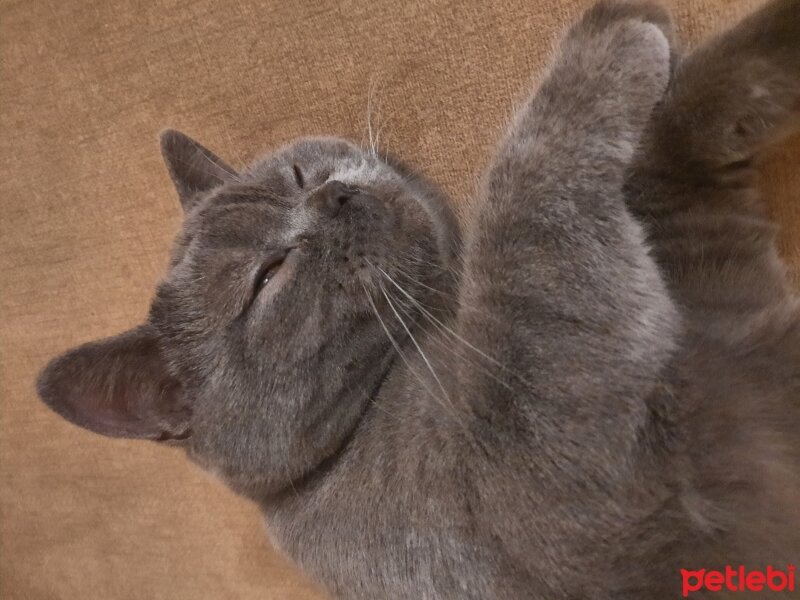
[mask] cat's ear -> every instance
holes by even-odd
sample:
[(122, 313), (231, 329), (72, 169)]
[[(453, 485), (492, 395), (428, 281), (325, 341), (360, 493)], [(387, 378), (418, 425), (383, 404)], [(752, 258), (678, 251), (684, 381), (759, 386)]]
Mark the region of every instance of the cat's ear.
[(177, 190), (184, 211), (188, 211), (193, 205), (199, 194), (237, 178), (237, 172), (217, 156), (194, 140), (179, 131), (169, 129), (162, 132), (160, 138), (161, 151), (171, 178)]
[(181, 384), (168, 373), (153, 330), (149, 325), (143, 325), (117, 336), (82, 345), (51, 361), (40, 375), (37, 384), (37, 389), (44, 402), (56, 412), (73, 423), (90, 430), (107, 436), (157, 440), (162, 441), (182, 439), (189, 435), (190, 409), (185, 405)]

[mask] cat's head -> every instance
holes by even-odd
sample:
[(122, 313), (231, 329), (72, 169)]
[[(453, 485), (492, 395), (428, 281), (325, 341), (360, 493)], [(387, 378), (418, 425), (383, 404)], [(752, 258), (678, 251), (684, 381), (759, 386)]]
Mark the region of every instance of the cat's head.
[(275, 492), (311, 470), (340, 447), (357, 424), (397, 354), (390, 336), (399, 344), (407, 334), (395, 311), (409, 324), (419, 318), (422, 307), (437, 307), (452, 291), (452, 269), (459, 239), (452, 215), (436, 190), (403, 167), (338, 138), (300, 139), (239, 172), (183, 134), (169, 130), (162, 135), (162, 151), (186, 215), (165, 277), (157, 289), (147, 322), (120, 335), (80, 346), (53, 360), (39, 377), (38, 390), (45, 403), (68, 420), (101, 434), (183, 444), (193, 459), (218, 474), (239, 492), (256, 497)]

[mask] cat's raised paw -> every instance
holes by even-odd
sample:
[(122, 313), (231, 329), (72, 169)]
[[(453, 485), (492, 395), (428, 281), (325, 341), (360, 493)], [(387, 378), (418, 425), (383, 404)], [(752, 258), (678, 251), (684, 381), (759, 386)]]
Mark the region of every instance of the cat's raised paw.
[(638, 128), (649, 116), (653, 107), (662, 97), (667, 88), (675, 62), (672, 44), (672, 26), (669, 13), (657, 4), (641, 2), (626, 2), (615, 0), (602, 0), (589, 9), (569, 31), (561, 46), (560, 65), (553, 81), (561, 90), (569, 89), (572, 95), (586, 98), (585, 114), (592, 114), (591, 104), (602, 98), (618, 106), (614, 113), (633, 120), (634, 128)]
[(607, 0), (600, 0), (585, 12), (581, 20), (576, 24), (575, 29), (580, 29), (588, 33), (598, 33), (603, 30), (617, 26), (624, 22), (633, 21), (655, 25), (664, 35), (671, 48), (675, 42), (673, 22), (666, 8), (656, 3), (647, 1)]

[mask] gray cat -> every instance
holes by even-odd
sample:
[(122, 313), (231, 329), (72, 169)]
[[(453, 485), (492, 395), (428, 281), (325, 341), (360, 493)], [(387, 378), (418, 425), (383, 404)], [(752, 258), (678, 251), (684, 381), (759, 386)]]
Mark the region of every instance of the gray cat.
[(672, 49), (670, 17), (658, 6), (609, 0), (598, 3), (568, 32), (543, 83), (516, 115), (484, 179), (479, 203), (462, 236), (442, 194), (407, 167), (336, 138), (301, 139), (238, 173), (196, 142), (173, 130), (162, 134), (163, 154), (185, 211), (185, 222), (145, 324), (119, 336), (83, 345), (52, 361), (37, 383), (43, 401), (68, 420), (102, 434), (156, 440), (184, 446), (190, 457), (262, 507), (276, 545), (340, 599), (650, 599), (676, 597), (687, 590), (680, 569), (786, 568), (800, 553), (800, 314), (755, 187), (754, 161), (800, 109), (800, 0), (778, 0), (681, 61)]

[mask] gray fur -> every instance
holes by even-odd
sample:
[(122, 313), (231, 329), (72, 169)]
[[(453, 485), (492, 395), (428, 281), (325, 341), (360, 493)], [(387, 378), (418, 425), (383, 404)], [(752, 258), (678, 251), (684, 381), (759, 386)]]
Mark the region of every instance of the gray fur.
[[(262, 507), (275, 543), (338, 598), (482, 599), (665, 598), (679, 595), (679, 568), (785, 564), (799, 552), (798, 309), (757, 194), (751, 166), (764, 145), (779, 136), (800, 106), (800, 0), (776, 0), (743, 24), (679, 61), (672, 49), (670, 17), (656, 5), (610, 1), (599, 2), (568, 32), (542, 84), (518, 111), (483, 181), (480, 201), (462, 239), (446, 201), (434, 187), (406, 167), (337, 139), (301, 139), (238, 173), (196, 142), (172, 130), (161, 136), (164, 155), (187, 216), (146, 324), (120, 336), (82, 346), (53, 361), (38, 380), (43, 400), (66, 418), (101, 433), (166, 441), (184, 446), (190, 457)], [(256, 280), (272, 265), (260, 293)]]

